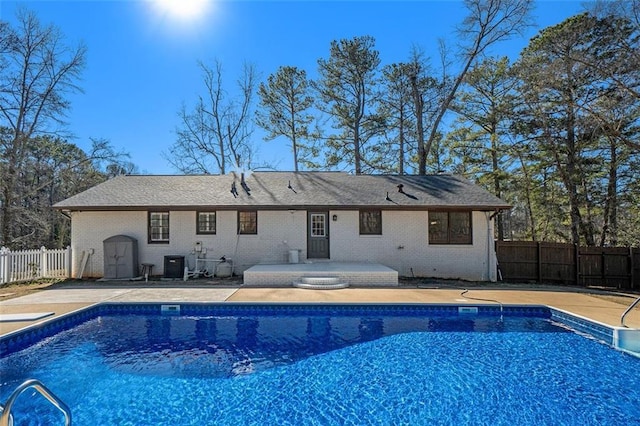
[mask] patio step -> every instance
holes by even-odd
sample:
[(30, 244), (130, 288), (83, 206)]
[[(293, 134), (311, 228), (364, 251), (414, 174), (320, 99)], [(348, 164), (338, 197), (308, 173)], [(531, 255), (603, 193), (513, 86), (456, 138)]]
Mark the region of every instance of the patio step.
[(398, 272), (381, 264), (368, 262), (316, 262), (314, 263), (282, 264), (258, 264), (250, 267), (242, 272), (244, 285), (265, 287), (282, 286), (292, 287), (294, 281), (302, 282), (300, 277), (328, 277), (337, 278), (348, 283), (350, 287), (398, 287)]
[(338, 277), (325, 277), (308, 276), (304, 277), (301, 277), (300, 280), (293, 282), (293, 286), (298, 288), (309, 289), (338, 289), (345, 288), (349, 286), (348, 282), (342, 280)]

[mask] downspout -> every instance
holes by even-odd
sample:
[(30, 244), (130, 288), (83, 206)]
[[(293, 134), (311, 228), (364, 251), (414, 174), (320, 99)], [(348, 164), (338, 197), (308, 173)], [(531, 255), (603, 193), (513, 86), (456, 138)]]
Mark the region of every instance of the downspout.
[(487, 281), (493, 282), (492, 265), (492, 247), (494, 243), (493, 238), (493, 221), (496, 215), (499, 214), (499, 209), (492, 213), (488, 212), (484, 212), (487, 220)]

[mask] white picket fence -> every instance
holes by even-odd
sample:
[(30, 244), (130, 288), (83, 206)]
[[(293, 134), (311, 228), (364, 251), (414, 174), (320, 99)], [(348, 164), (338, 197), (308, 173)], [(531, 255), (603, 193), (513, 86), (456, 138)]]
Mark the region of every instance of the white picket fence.
[(0, 285), (14, 282), (29, 281), (41, 278), (66, 278), (70, 277), (71, 271), (71, 248), (61, 249), (47, 249), (43, 247), (34, 250), (12, 251), (7, 248), (3, 247), (0, 250)]

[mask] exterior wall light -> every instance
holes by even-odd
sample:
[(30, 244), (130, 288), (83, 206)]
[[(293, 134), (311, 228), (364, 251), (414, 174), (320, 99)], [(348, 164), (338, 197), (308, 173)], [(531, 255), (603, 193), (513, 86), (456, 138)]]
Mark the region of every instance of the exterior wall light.
[(332, 219), (334, 222), (337, 221), (338, 217), (337, 214), (334, 214), (332, 217)]

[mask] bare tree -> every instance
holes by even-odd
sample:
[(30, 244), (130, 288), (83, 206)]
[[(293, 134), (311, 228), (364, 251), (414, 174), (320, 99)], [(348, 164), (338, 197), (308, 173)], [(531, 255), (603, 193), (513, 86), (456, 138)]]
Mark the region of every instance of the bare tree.
[(86, 49), (83, 44), (73, 47), (65, 44), (63, 36), (55, 26), (42, 26), (35, 14), (25, 9), (20, 9), (17, 13), (17, 23), (15, 28), (5, 23), (0, 23), (0, 125), (3, 129), (1, 138), (0, 183), (1, 198), (0, 213), (1, 229), (0, 244), (10, 245), (15, 237), (12, 230), (13, 217), (21, 207), (20, 202), (21, 197), (18, 178), (28, 166), (29, 140), (38, 135), (58, 133), (65, 124), (64, 120), (66, 111), (71, 107), (66, 95), (82, 91), (77, 84), (85, 64)]
[(471, 66), (492, 46), (497, 43), (508, 39), (517, 34), (521, 34), (530, 24), (530, 12), (533, 6), (533, 0), (465, 0), (465, 5), (469, 13), (460, 26), (458, 31), (462, 40), (459, 53), (462, 61), (462, 68), (453, 81), (448, 93), (444, 98), (435, 117), (423, 151), (419, 159), (419, 174), (426, 174), (426, 158), (437, 135), (439, 126), (455, 97), (458, 89)]
[(216, 60), (212, 68), (200, 61), (199, 65), (203, 73), (203, 80), (206, 90), (205, 95), (200, 97), (194, 109), (190, 112), (183, 106), (178, 114), (181, 120), (180, 126), (176, 129), (177, 139), (165, 156), (174, 167), (184, 173), (207, 173), (218, 172), (224, 175), (228, 170), (230, 164), (238, 169), (251, 163), (254, 149), (250, 139), (252, 132), (251, 110), (256, 83), (256, 71), (253, 65), (245, 63), (242, 69), (242, 75), (237, 79), (238, 98), (231, 98), (225, 90), (222, 77), (223, 72), (221, 63)]
[(75, 145), (60, 138), (46, 135), (30, 139), (28, 143), (28, 155), (25, 161), (26, 166), (16, 179), (20, 194), (19, 208), (15, 209), (11, 226), (12, 234), (11, 246), (15, 248), (30, 248), (43, 246), (52, 247), (63, 247), (70, 243), (69, 219), (50, 208), (53, 204), (87, 189), (118, 174), (135, 172), (135, 166), (126, 161), (126, 154), (116, 152), (106, 139), (91, 139), (91, 148), (86, 152)]

